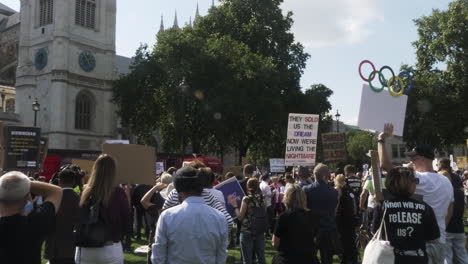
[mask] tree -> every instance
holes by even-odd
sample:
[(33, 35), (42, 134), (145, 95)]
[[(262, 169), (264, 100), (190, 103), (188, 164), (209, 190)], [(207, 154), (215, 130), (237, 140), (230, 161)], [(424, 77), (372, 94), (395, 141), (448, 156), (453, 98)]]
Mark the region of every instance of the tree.
[(430, 143), (436, 147), (443, 148), (453, 144), (461, 144), (468, 136), (468, 74), (468, 0), (458, 0), (450, 3), (447, 11), (434, 10), (432, 14), (415, 20), (418, 30), (419, 39), (413, 43), (417, 56), (417, 63), (413, 68), (405, 65), (402, 67), (413, 72), (415, 81), (414, 88), (409, 95), (408, 106), (406, 118), (404, 138), (411, 146), (419, 142)]
[(346, 132), (346, 135), (347, 161), (345, 162), (348, 164), (353, 164), (358, 166), (364, 164), (370, 164), (370, 158), (366, 154), (372, 149), (377, 149), (377, 144), (376, 137), (372, 134), (366, 131), (356, 130), (350, 130)]

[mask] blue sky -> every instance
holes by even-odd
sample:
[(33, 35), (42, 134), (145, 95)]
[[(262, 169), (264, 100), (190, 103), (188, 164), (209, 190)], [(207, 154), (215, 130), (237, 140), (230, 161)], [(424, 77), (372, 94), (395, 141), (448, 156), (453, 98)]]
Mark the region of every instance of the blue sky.
[[(430, 14), (433, 9), (446, 9), (450, 1), (444, 0), (300, 0), (285, 0), (282, 6), (285, 11), (293, 11), (295, 22), (293, 29), (297, 40), (304, 44), (307, 52), (311, 55), (301, 82), (302, 87), (306, 88), (313, 84), (323, 83), (334, 91), (331, 101), (334, 113), (339, 110), (343, 121), (352, 124), (357, 123), (360, 101), (360, 93), (363, 82), (358, 75), (358, 64), (365, 59), (369, 59), (379, 68), (384, 65), (388, 65), (397, 71), (402, 63), (413, 64), (415, 60), (415, 50), (410, 43), (417, 39), (417, 33), (413, 19)], [(189, 22), (190, 15), (193, 19), (198, 1), (201, 15), (206, 13), (213, 0), (117, 0), (117, 53), (121, 55), (132, 56), (140, 43), (155, 44), (155, 35), (159, 28), (161, 15), (164, 15), (164, 23), (166, 27), (173, 24), (175, 9), (178, 14), (179, 25)], [(19, 0), (0, 0), (0, 2), (17, 10), (19, 9)]]

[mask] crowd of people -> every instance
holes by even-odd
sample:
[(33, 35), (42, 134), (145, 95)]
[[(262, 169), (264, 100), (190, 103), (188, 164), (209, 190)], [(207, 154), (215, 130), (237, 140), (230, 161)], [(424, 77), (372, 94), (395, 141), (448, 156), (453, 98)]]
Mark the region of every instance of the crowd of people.
[[(266, 264), (265, 243), (270, 240), (277, 252), (272, 261), (276, 264), (290, 263), (297, 264), (315, 263), (332, 264), (334, 256), (338, 256), (342, 264), (359, 264), (359, 252), (365, 244), (361, 242), (379, 230), (394, 248), (395, 263), (468, 263), (464, 225), (465, 200), (468, 196), (468, 171), (453, 171), (449, 158), (439, 160), (437, 172), (433, 169), (434, 150), (428, 145), (419, 145), (407, 154), (412, 162), (396, 166), (387, 155), (384, 141), (392, 135), (393, 127), (387, 124), (378, 139), (383, 198), (377, 195), (371, 168), (348, 165), (332, 173), (327, 165), (321, 163), (312, 168), (299, 167), (283, 175), (261, 174), (250, 164), (244, 165), (242, 176), (228, 172), (224, 177), (217, 175), (206, 165), (196, 160), (179, 169), (171, 168), (156, 177), (155, 186), (141, 185), (134, 186), (116, 182), (116, 161), (109, 155), (98, 156), (88, 179), (76, 165), (66, 166), (47, 183), (37, 175), (31, 178), (18, 171), (8, 172), (0, 177), (0, 263), (40, 264), (43, 257), (51, 264), (124, 264), (124, 251), (134, 239), (141, 239), (141, 230), (149, 240), (148, 263), (207, 263), (211, 264), (226, 263), (228, 249), (239, 246), (242, 264)], [(214, 187), (217, 183), (235, 176), (245, 194), (240, 201), (233, 195), (227, 197)], [(234, 212), (230, 215), (228, 207), (232, 207)]]

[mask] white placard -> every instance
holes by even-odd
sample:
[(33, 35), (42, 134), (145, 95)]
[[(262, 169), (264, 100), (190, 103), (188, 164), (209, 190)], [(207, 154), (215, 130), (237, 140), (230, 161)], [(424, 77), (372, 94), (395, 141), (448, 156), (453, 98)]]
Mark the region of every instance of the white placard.
[(278, 159), (270, 159), (270, 171), (274, 173), (284, 173), (285, 171), (285, 159), (281, 159), (277, 158)]
[(164, 164), (164, 162), (156, 162), (156, 174), (160, 174), (165, 171)]
[(286, 149), (285, 160), (285, 166), (311, 166), (315, 165), (317, 138), (319, 119), (319, 115), (305, 114), (296, 114), (290, 113), (288, 121), (288, 129)]
[(367, 129), (375, 131), (382, 131), (385, 123), (392, 123), (394, 127), (393, 134), (399, 136), (403, 136), (405, 117), (408, 97), (405, 95), (398, 97), (394, 97), (390, 95), (387, 89), (384, 89), (381, 93), (374, 92), (367, 84), (363, 84), (358, 122), (358, 126), (362, 129)]

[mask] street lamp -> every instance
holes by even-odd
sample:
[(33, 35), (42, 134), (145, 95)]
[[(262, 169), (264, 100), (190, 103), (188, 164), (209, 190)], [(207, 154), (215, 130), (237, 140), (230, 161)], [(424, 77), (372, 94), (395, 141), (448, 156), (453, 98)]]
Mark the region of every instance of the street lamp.
[(338, 134), (339, 130), (339, 119), (341, 115), (339, 113), (337, 109), (337, 112), (335, 116), (336, 118), (336, 131)]
[(40, 111), (40, 105), (37, 100), (37, 98), (36, 98), (32, 105), (32, 108), (34, 112), (34, 127), (36, 127), (37, 116), (37, 112)]

